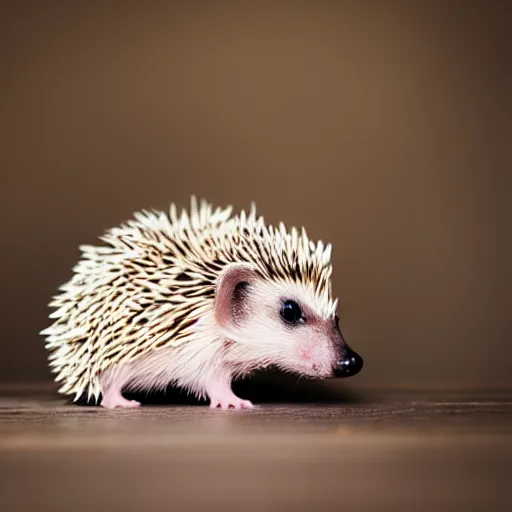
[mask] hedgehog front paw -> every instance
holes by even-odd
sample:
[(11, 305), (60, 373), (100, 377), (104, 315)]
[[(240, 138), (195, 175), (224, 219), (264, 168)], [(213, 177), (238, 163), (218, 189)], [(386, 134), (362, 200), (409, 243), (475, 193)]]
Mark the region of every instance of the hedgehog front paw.
[(242, 410), (247, 410), (255, 408), (251, 401), (247, 400), (243, 400), (237, 397), (233, 394), (232, 396), (215, 398), (212, 398), (210, 402), (210, 408), (215, 409), (220, 409), (225, 410), (229, 409)]
[(233, 392), (230, 385), (230, 380), (225, 378), (218, 378), (210, 381), (206, 387), (206, 393), (210, 400), (210, 409), (219, 409), (226, 410), (230, 409), (239, 410), (246, 410), (255, 408), (249, 400), (243, 400), (236, 396)]

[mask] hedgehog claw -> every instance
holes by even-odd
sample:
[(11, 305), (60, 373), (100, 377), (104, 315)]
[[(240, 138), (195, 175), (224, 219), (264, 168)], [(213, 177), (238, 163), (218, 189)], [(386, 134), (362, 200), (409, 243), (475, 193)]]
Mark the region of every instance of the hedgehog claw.
[(214, 409), (229, 410), (227, 409), (242, 410), (246, 410), (253, 409), (254, 405), (248, 400), (242, 400), (235, 396), (231, 397), (233, 398), (227, 399), (212, 399), (210, 404), (210, 408)]

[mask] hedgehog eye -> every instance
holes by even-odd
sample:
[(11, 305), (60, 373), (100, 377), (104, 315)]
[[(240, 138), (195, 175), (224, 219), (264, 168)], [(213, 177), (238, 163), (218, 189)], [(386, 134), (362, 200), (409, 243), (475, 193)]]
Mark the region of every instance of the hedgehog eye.
[(292, 300), (286, 300), (283, 304), (280, 311), (281, 316), (285, 321), (290, 324), (296, 324), (304, 320), (303, 318), (302, 311), (298, 303)]

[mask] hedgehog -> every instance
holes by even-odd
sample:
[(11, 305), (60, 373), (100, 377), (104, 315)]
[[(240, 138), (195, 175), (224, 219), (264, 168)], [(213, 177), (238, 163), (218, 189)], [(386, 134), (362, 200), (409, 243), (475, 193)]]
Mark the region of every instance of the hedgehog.
[(252, 409), (253, 404), (236, 396), (231, 383), (258, 370), (270, 368), (312, 379), (351, 377), (361, 370), (364, 360), (345, 342), (339, 326), (338, 299), (333, 300), (331, 292), (331, 244), (310, 241), (305, 229), (267, 226), (252, 202), (249, 211), (234, 215), (232, 206), (215, 208), (205, 200), (192, 196), (189, 208), (178, 213), (176, 205), (171, 203), (168, 213), (154, 209), (139, 211), (128, 221), (107, 231), (98, 239), (102, 244), (79, 246), (81, 255), (70, 280), (60, 287), (50, 303), (52, 324), (43, 330), (50, 368), (62, 394), (76, 402), (82, 396), (108, 409), (138, 407), (141, 403), (122, 396), (125, 391), (156, 391), (175, 386), (209, 402), (210, 408), (231, 409)]

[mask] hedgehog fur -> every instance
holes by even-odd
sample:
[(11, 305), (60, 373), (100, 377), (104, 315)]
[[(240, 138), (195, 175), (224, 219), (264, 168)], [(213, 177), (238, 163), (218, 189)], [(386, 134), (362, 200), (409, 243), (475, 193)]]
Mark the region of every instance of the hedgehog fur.
[[(140, 404), (122, 398), (122, 390), (158, 390), (174, 383), (201, 398), (209, 398), (212, 407), (251, 408), (252, 404), (235, 396), (231, 390), (232, 380), (269, 366), (311, 377), (331, 377), (333, 367), (347, 350), (336, 322), (337, 301), (331, 298), (331, 246), (312, 242), (303, 230), (268, 227), (252, 203), (249, 214), (232, 215), (233, 207), (217, 208), (192, 196), (190, 210), (179, 213), (173, 203), (168, 213), (154, 210), (135, 213), (133, 219), (108, 231), (101, 238), (102, 246), (80, 246), (81, 257), (70, 280), (61, 287), (51, 303), (53, 324), (43, 331), (51, 369), (60, 385), (59, 392), (76, 400), (84, 395), (97, 401), (102, 394), (104, 407), (132, 407)], [(287, 297), (302, 306), (300, 319), (291, 325), (275, 312)], [(308, 310), (308, 322), (304, 321), (303, 310)]]

